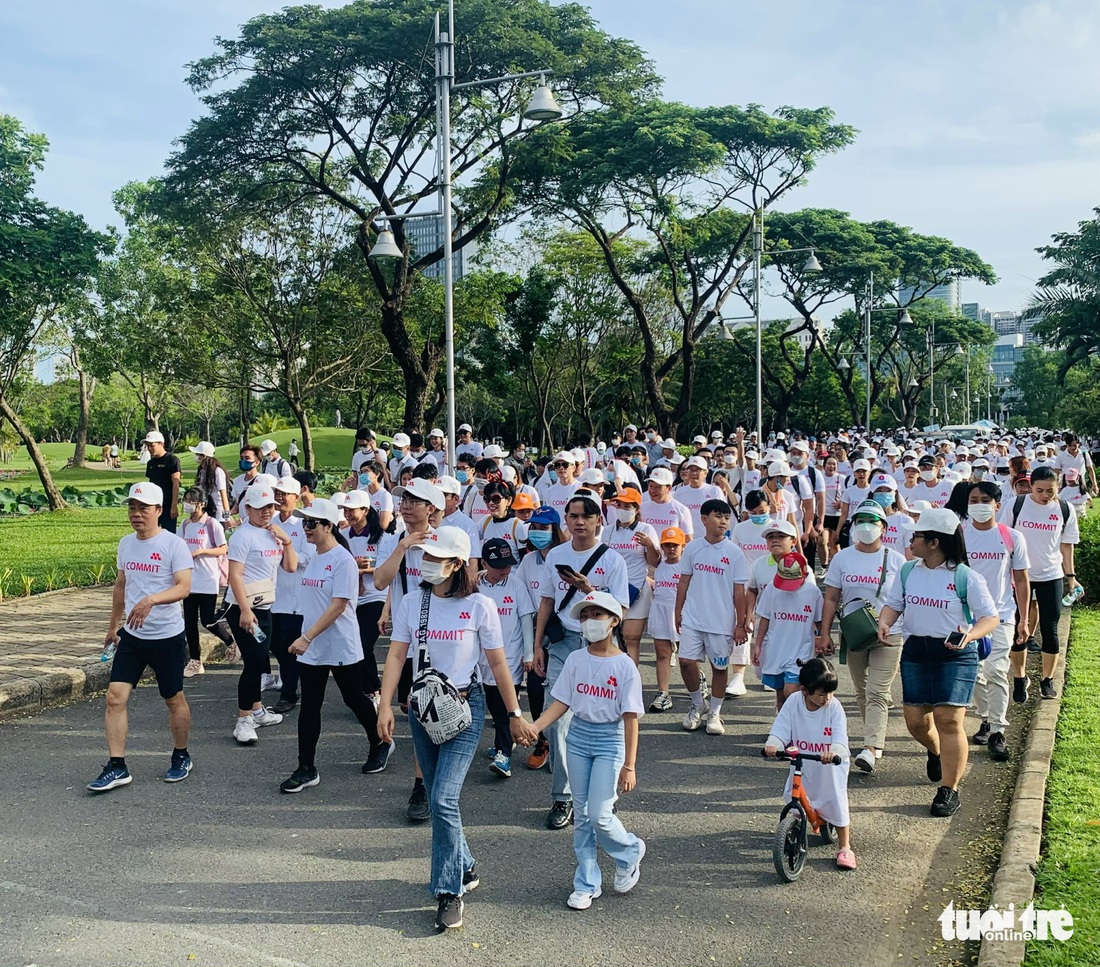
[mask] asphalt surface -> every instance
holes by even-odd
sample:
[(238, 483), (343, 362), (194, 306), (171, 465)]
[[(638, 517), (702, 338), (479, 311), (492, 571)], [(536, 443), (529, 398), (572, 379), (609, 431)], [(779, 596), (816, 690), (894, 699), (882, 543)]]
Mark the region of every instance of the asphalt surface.
[[(310, 965), (601, 964), (885, 965), (941, 962), (936, 917), (951, 897), (950, 885), (964, 866), (967, 831), (980, 811), (977, 778), (995, 767), (980, 753), (963, 788), (963, 810), (950, 822), (927, 814), (934, 789), (924, 778), (924, 752), (906, 736), (899, 709), (892, 713), (889, 749), (873, 777), (852, 770), (853, 843), (861, 868), (844, 874), (834, 868), (835, 847), (814, 846), (803, 877), (795, 884), (779, 884), (770, 856), (786, 768), (758, 758), (771, 719), (774, 697), (758, 689), (725, 705), (726, 736), (682, 732), (683, 687), (674, 688), (676, 711), (643, 718), (636, 791), (619, 801), (619, 816), (649, 844), (640, 883), (628, 896), (610, 890), (614, 866), (603, 856), (606, 894), (584, 913), (565, 908), (574, 866), (570, 833), (545, 830), (550, 775), (527, 770), (518, 750), (511, 781), (492, 777), (483, 758), (476, 760), (462, 797), (466, 829), (483, 881), (466, 903), (465, 930), (441, 937), (432, 928), (435, 904), (427, 892), (430, 829), (405, 823), (404, 809), (411, 786), (411, 743), (400, 725), (397, 750), (383, 775), (361, 775), (366, 739), (330, 683), (318, 760), (322, 784), (295, 796), (279, 794), (278, 785), (296, 765), (295, 713), (261, 733), (256, 748), (233, 743), (236, 671), (214, 666), (186, 686), (193, 714), (191, 778), (173, 786), (160, 781), (172, 747), (156, 686), (144, 685), (131, 698), (129, 764), (134, 784), (96, 797), (84, 789), (106, 760), (101, 697), (0, 725), (3, 827), (0, 843), (0, 964), (44, 967), (88, 965)], [(861, 731), (846, 669), (840, 694), (856, 736)], [(651, 658), (642, 665), (649, 700), (654, 679)]]

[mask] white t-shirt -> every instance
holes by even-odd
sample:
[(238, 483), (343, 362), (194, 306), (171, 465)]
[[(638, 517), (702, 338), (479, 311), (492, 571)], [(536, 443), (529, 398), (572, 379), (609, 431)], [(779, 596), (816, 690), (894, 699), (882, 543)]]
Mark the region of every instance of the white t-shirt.
[(671, 564), (662, 559), (655, 568), (654, 577), (654, 593), (653, 602), (654, 606), (673, 608), (675, 604), (676, 595), (682, 568), (682, 562)]
[[(954, 570), (944, 565), (930, 569), (919, 559), (906, 578), (903, 600), (903, 589), (900, 574), (887, 595), (886, 604), (895, 611), (904, 613), (906, 634), (945, 638), (960, 627), (969, 627), (956, 588)], [(972, 568), (967, 578), (967, 603), (974, 620), (989, 616), (999, 617), (996, 606), (984, 578)]]
[[(850, 826), (847, 786), (849, 769), (847, 720), (843, 706), (835, 697), (820, 709), (810, 710), (802, 694), (798, 693), (788, 699), (778, 713), (765, 745), (786, 748), (793, 745), (803, 752), (826, 755), (831, 751), (845, 758), (840, 766), (810, 761), (803, 762), (802, 782), (814, 809), (829, 822), (836, 826)], [(793, 765), (783, 792), (784, 799), (790, 799), (793, 776)]]
[(216, 510), (216, 516), (218, 520), (223, 520), (228, 514), (229, 508), (222, 503), (222, 492), (228, 489), (227, 477), (225, 471), (219, 466), (215, 468), (215, 489), (212, 495)]
[[(495, 585), (489, 584), (483, 572), (478, 584), (478, 591), (495, 604), (500, 626), (506, 662), (511, 672), (513, 684), (519, 684), (523, 676), (523, 660), (524, 644), (520, 617), (522, 600), (526, 595), (517, 568), (511, 569), (506, 580)], [(495, 685), (496, 681), (488, 662), (483, 657), (480, 663), (480, 677), (485, 684)]]
[(519, 566), (514, 572), (518, 578), (517, 598), (520, 616), (534, 614), (539, 610), (544, 588), (550, 588), (557, 581), (557, 572), (547, 566), (541, 552), (536, 550), (525, 555), (520, 562)]
[[(954, 484), (944, 479), (932, 482), (930, 487), (923, 479), (913, 489), (913, 499), (922, 499), (928, 501), (935, 508), (943, 507), (950, 498), (954, 488)], [(908, 491), (905, 498), (909, 499)]]
[(761, 470), (758, 468), (751, 468), (746, 467), (741, 469), (742, 493), (745, 495), (754, 490), (760, 489), (761, 483)]
[(527, 525), (523, 522), (514, 517), (499, 521), (490, 517), (482, 520), (477, 538), (472, 542), (473, 556), (480, 557), (483, 544), (491, 539), (504, 539), (510, 547), (514, 556), (518, 559), (520, 547), (526, 542), (527, 530)]
[(708, 500), (714, 499), (728, 502), (724, 493), (717, 487), (711, 484), (704, 484), (696, 488), (689, 485), (678, 488), (675, 493), (675, 499), (688, 509), (692, 519), (693, 529), (693, 536), (691, 540), (702, 539), (705, 531), (700, 512), (701, 505)]
[(1061, 474), (1067, 469), (1077, 469), (1083, 480), (1087, 479), (1086, 468), (1092, 465), (1091, 458), (1085, 449), (1079, 448), (1077, 455), (1073, 456), (1066, 449), (1059, 452), (1052, 463)]
[(574, 483), (566, 484), (555, 483), (543, 488), (542, 492), (545, 503), (554, 508), (559, 514), (564, 525), (566, 516), (565, 508), (570, 499), (574, 496), (578, 488), (578, 484)]
[(1000, 527), (996, 524), (987, 530), (978, 530), (970, 520), (965, 520), (962, 525), (969, 566), (984, 577), (1003, 622), (1015, 623), (1015, 602), (1012, 571), (1030, 569), (1026, 538), (1021, 532), (1008, 529), (1013, 549), (1009, 552)]
[(392, 513), (394, 510), (394, 501), (391, 493), (383, 487), (379, 487), (377, 491), (372, 494), (368, 489), (366, 492), (368, 496), (371, 507), (379, 514), (387, 512)]
[(1019, 515), (1014, 524), (1012, 518), (1017, 497), (1012, 496), (1002, 504), (999, 520), (1022, 533), (1027, 545), (1027, 553), (1030, 564), (1029, 577), (1032, 582), (1053, 580), (1064, 576), (1061, 548), (1061, 543), (1078, 544), (1080, 539), (1076, 510), (1068, 503), (1069, 515), (1068, 520), (1063, 518), (1061, 506), (1057, 499), (1046, 505), (1041, 505), (1029, 495), (1024, 498)]
[[(125, 535), (120, 541), (116, 556), (116, 565), (119, 572), (125, 575), (125, 618), (139, 601), (149, 595), (169, 590), (174, 586), (176, 572), (193, 570), (193, 559), (186, 543), (175, 534), (162, 530), (158, 535), (142, 541), (133, 533)], [(127, 633), (144, 640), (156, 640), (170, 638), (184, 633), (182, 601), (169, 604), (154, 605), (140, 628), (126, 628)]]
[(690, 510), (674, 497), (663, 503), (654, 502), (647, 496), (643, 496), (641, 508), (641, 520), (650, 525), (660, 534), (669, 527), (679, 527), (690, 542), (694, 532), (693, 518)]
[[(769, 512), (769, 517), (773, 520), (784, 520), (790, 517), (795, 517), (798, 509), (796, 500), (793, 494), (784, 488), (778, 491), (780, 496), (781, 508), (775, 512)], [(771, 493), (768, 488), (763, 488), (770, 498)]]
[(755, 592), (772, 583), (777, 571), (777, 563), (770, 553), (766, 553), (765, 555), (756, 559), (750, 567), (748, 589)]
[(257, 473), (250, 479), (245, 474), (241, 474), (233, 480), (230, 492), (230, 500), (231, 504), (237, 504), (244, 492), (253, 482), (259, 474), (257, 469)]
[(592, 655), (589, 648), (585, 647), (569, 654), (551, 691), (552, 698), (569, 706), (575, 716), (589, 723), (613, 723), (619, 721), (624, 713), (636, 713), (639, 719), (644, 715), (641, 680), (638, 670), (628, 655), (621, 653), (605, 657)]
[[(795, 509), (795, 520), (800, 529), (804, 525), (804, 501), (814, 500), (814, 488), (810, 481), (802, 472), (793, 475), (790, 479), (790, 484), (783, 488), (789, 494), (793, 501)], [(811, 520), (813, 515), (811, 511)]]
[(854, 484), (850, 484), (844, 488), (839, 501), (848, 505), (848, 517), (852, 516), (854, 508), (868, 498), (871, 492), (870, 486), (862, 487)]
[(455, 512), (442, 518), (441, 526), (458, 527), (467, 533), (471, 541), (472, 556), (480, 557), (481, 546), (483, 542), (479, 525), (463, 511), (457, 509)]
[(467, 454), (471, 456), (476, 460), (481, 458), (484, 449), (482, 444), (472, 439), (467, 443), (456, 442), (456, 456)]
[[(559, 608), (565, 596), (572, 588), (556, 571), (555, 564), (569, 565), (578, 574), (600, 545), (581, 551), (574, 550), (571, 542), (552, 548), (547, 555), (544, 563), (552, 569), (547, 573), (554, 576), (539, 589), (543, 597), (553, 597), (555, 609)], [(626, 565), (621, 556), (608, 550), (600, 558), (586, 576), (589, 583), (594, 589), (607, 591), (626, 609), (629, 605), (628, 577)], [(581, 595), (579, 591), (571, 597), (569, 607), (557, 613), (565, 630), (580, 634), (580, 620), (571, 617), (568, 612)]]
[(883, 545), (892, 548), (904, 557), (911, 540), (913, 527), (906, 528), (905, 524), (907, 520), (911, 525), (912, 521), (906, 514), (896, 512), (887, 516), (882, 537)]
[[(422, 578), (423, 549), (419, 547), (407, 549), (404, 554), (406, 573), (405, 583), (408, 593), (414, 595), (419, 589)], [(399, 570), (388, 587), (391, 617), (396, 614), (406, 593)], [(395, 551), (402, 537), (396, 534), (384, 534), (380, 542), (378, 552), (378, 563), (385, 563)], [(434, 528), (428, 528), (427, 534), (434, 533)]]
[(838, 516), (840, 512), (840, 507), (839, 498), (842, 479), (839, 473), (835, 473), (831, 476), (822, 472), (822, 477), (824, 482), (825, 502), (825, 514), (828, 516)]
[(307, 632), (336, 598), (345, 598), (347, 603), (332, 625), (313, 639), (304, 654), (298, 656), (298, 661), (304, 664), (334, 666), (351, 665), (363, 660), (364, 656), (356, 613), (359, 584), (358, 566), (351, 553), (338, 545), (324, 554), (313, 553), (302, 575), (298, 592), (298, 604), (303, 617), (302, 629)]
[[(220, 547), (227, 543), (221, 523), (205, 514), (201, 521), (184, 520), (180, 526), (179, 535), (192, 553), (196, 550)], [(193, 559), (191, 594), (218, 594), (221, 585), (219, 557), (204, 555)]]
[[(270, 582), (274, 587), (277, 573), (280, 567), (283, 554), (283, 546), (270, 530), (254, 526), (246, 520), (234, 532), (228, 542), (228, 556), (230, 561), (244, 564), (242, 580), (246, 586), (254, 582), (261, 581)], [(231, 604), (238, 603), (230, 586), (226, 593), (226, 601)]]
[[(462, 598), (440, 597), (431, 593), (427, 626), (427, 648), (431, 667), (446, 675), (458, 690), (466, 689), (475, 677), (479, 663), (487, 650), (504, 648), (496, 605), (482, 593), (474, 593)], [(409, 643), (408, 655), (412, 658), (414, 680), (420, 671), (418, 636), (423, 595), (418, 586), (414, 591), (410, 586), (410, 593), (404, 596), (394, 614), (392, 641)]]
[(387, 459), (385, 452), (374, 448), (368, 448), (367, 452), (358, 450), (353, 454), (351, 462), (351, 469), (353, 473), (358, 474), (362, 465), (372, 462), (376, 462), (385, 466)]
[(750, 567), (763, 557), (768, 556), (767, 544), (763, 534), (764, 530), (773, 523), (770, 516), (766, 524), (758, 525), (749, 520), (743, 521), (735, 525), (732, 530), (731, 539), (742, 551)]
[(734, 585), (746, 585), (749, 579), (749, 568), (744, 555), (740, 548), (726, 537), (716, 543), (710, 543), (705, 537), (691, 542), (685, 547), (681, 561), (681, 572), (691, 578), (682, 612), (682, 624), (699, 631), (732, 635), (735, 626)]
[(610, 549), (620, 555), (626, 564), (629, 584), (641, 589), (648, 576), (648, 566), (645, 549), (633, 539), (636, 534), (643, 533), (649, 537), (655, 547), (659, 545), (659, 534), (650, 524), (638, 520), (633, 528), (611, 524), (604, 530), (603, 539)]
[(314, 552), (314, 546), (308, 543), (303, 519), (293, 516), (284, 522), (278, 514), (273, 517), (273, 523), (285, 532), (297, 554), (297, 567), (295, 572), (289, 572), (279, 567), (276, 573), (276, 599), (271, 609), (273, 614), (293, 614), (300, 613), (298, 594), (301, 579)]
[(814, 656), (814, 627), (821, 619), (823, 600), (821, 591), (811, 579), (807, 579), (797, 591), (782, 591), (771, 583), (761, 588), (755, 609), (757, 615), (770, 621), (761, 650), (761, 673), (767, 675), (780, 675), (788, 672), (798, 674), (798, 660), (808, 660)]
[[(377, 541), (371, 541), (369, 528), (365, 527), (361, 535), (356, 535), (350, 527), (343, 533), (349, 545), (352, 556), (356, 558), (371, 555), (375, 556), (376, 567), (386, 560), (380, 554), (386, 534), (381, 534)], [(387, 591), (375, 589), (373, 578), (373, 574), (359, 574), (356, 606), (385, 600)]]
[(885, 548), (886, 575), (883, 580), (881, 593), (877, 591), (884, 561), (884, 550), (864, 551), (857, 544), (838, 551), (831, 560), (824, 579), (826, 587), (840, 589), (840, 603), (837, 612), (838, 616), (869, 603), (877, 612), (881, 609), (894, 585), (905, 559), (899, 552)]

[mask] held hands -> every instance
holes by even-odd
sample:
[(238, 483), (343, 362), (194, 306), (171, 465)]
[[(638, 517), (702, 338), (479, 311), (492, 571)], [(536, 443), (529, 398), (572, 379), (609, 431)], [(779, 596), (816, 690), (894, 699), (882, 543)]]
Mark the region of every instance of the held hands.
[(620, 770), (618, 783), (620, 790), (623, 794), (627, 794), (635, 788), (637, 783), (636, 776), (636, 772), (633, 767), (624, 765)]
[(735, 627), (733, 637), (736, 644), (742, 644), (748, 640), (748, 632), (745, 625), (742, 623), (738, 623)]
[(829, 656), (833, 654), (834, 648), (831, 635), (820, 634), (815, 637), (815, 655), (820, 656)]
[(538, 739), (538, 731), (533, 728), (532, 724), (523, 718), (512, 718), (510, 721), (510, 728), (512, 736), (518, 744), (528, 747), (534, 745)]
[(880, 621), (878, 624), (878, 637), (880, 642), (886, 645), (890, 645), (890, 636), (891, 628)]

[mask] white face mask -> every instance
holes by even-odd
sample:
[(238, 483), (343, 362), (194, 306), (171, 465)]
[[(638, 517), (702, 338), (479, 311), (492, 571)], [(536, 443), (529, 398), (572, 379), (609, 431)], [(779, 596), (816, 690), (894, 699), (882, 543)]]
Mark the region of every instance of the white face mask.
[(976, 503), (968, 506), (967, 511), (969, 518), (974, 521), (984, 523), (992, 520), (995, 513), (995, 505), (991, 503)]
[(421, 576), (424, 581), (434, 586), (442, 584), (451, 575), (444, 570), (446, 566), (444, 562), (438, 562), (423, 560), (421, 566)]
[(937, 479), (938, 475), (935, 470), (921, 470), (919, 475), (923, 481), (933, 481)]
[(615, 508), (615, 513), (617, 520), (620, 524), (628, 525), (634, 520), (635, 514), (634, 510), (630, 508)]
[(861, 523), (853, 525), (851, 532), (852, 539), (859, 544), (868, 545), (874, 544), (880, 537), (882, 532), (880, 525), (871, 523)]
[(728, 465), (734, 464), (735, 458), (733, 454), (727, 454), (729, 453), (723, 455), (723, 462)]
[(192, 503), (184, 501), (183, 504), (183, 509), (185, 513), (189, 515), (193, 513), (196, 509), (196, 505)]
[(590, 642), (599, 642), (605, 640), (610, 634), (612, 629), (613, 619), (594, 619), (590, 618), (582, 621), (581, 626), (582, 635)]

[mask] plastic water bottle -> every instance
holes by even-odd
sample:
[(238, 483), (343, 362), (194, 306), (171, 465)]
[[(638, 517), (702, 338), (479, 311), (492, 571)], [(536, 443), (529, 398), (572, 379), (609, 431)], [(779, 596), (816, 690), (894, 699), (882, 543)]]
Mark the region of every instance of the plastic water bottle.
[(116, 646), (113, 642), (105, 648), (101, 655), (101, 662), (106, 662), (112, 659), (116, 652)]
[(1084, 589), (1079, 583), (1067, 594), (1062, 599), (1062, 605), (1065, 607), (1070, 607), (1084, 595)]
[(265, 641), (267, 636), (262, 630), (262, 629), (257, 622), (253, 635), (253, 636), (257, 643), (261, 643)]

